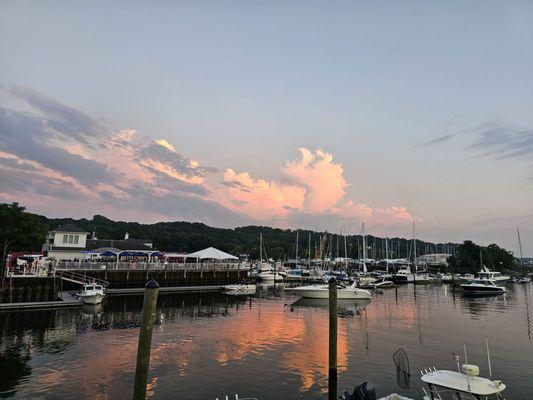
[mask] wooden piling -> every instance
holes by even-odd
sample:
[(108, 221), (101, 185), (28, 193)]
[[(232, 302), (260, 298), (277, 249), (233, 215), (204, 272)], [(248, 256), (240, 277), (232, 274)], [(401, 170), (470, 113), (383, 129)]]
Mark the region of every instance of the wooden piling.
[(328, 378), (328, 400), (336, 400), (337, 396), (337, 281), (332, 277), (329, 281), (329, 355)]
[(151, 280), (145, 285), (145, 289), (141, 321), (141, 326), (139, 334), (137, 358), (136, 367), (133, 400), (145, 400), (146, 396), (146, 388), (148, 379), (153, 325), (156, 308), (159, 286), (155, 280)]

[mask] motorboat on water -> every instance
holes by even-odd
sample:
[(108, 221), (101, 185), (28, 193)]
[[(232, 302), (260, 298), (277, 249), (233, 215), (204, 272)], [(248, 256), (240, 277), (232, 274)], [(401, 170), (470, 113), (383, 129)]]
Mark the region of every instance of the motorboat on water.
[(396, 272), (396, 273), (394, 277), (394, 282), (400, 284), (408, 283), (412, 283), (414, 280), (414, 276), (409, 269), (401, 269)]
[(498, 286), (495, 282), (489, 279), (475, 279), (470, 283), (460, 285), (465, 294), (484, 295), (490, 295), (494, 294), (496, 295), (505, 293), (506, 289), (502, 286)]
[(531, 283), (531, 278), (527, 276), (522, 276), (524, 277), (519, 278), (517, 282), (518, 283)]
[(256, 291), (256, 285), (250, 284), (229, 284), (231, 285), (227, 285), (223, 286), (223, 290), (228, 294), (244, 294), (242, 295), (250, 294), (254, 294)]
[[(486, 340), (489, 378), (480, 377), (480, 370), (478, 366), (467, 362), (466, 346), (464, 346), (464, 364), (460, 365), (460, 357), (454, 354), (454, 360), (457, 366), (457, 371), (445, 370), (438, 370), (434, 367), (427, 368), (420, 371), (423, 384), (422, 391), (422, 400), (504, 400), (502, 393), (507, 387), (502, 381), (493, 379), (488, 341)], [(341, 400), (411, 400), (395, 393), (378, 399), (374, 385), (368, 382), (356, 386), (352, 394), (345, 390), (340, 397)], [(400, 348), (394, 355), (397, 372), (397, 379), (400, 387), (408, 389), (411, 376), (408, 357), (404, 350)]]
[(374, 288), (374, 286), (377, 280), (376, 278), (366, 275), (368, 276), (362, 276), (359, 278), (358, 279), (358, 285), (360, 288), (369, 289)]
[(333, 278), (338, 281), (341, 282), (341, 281), (346, 282), (353, 282), (353, 279), (348, 275), (341, 271), (337, 271), (333, 270), (332, 271), (328, 271), (323, 274), (321, 279), (325, 282), (329, 282), (330, 279)]
[(379, 278), (373, 283), (373, 287), (374, 289), (385, 288), (391, 288), (395, 286), (394, 282), (393, 282), (390, 280), (383, 278)]
[[(459, 357), (455, 356), (455, 360), (457, 363), (457, 371), (443, 370), (437, 370), (434, 366), (422, 371), (421, 381), (427, 385), (423, 389), (424, 393), (423, 400), (440, 400), (457, 399), (498, 400), (503, 399), (502, 393), (507, 386), (499, 380), (495, 380), (484, 378), (479, 376), (479, 366), (466, 363), (459, 367)], [(491, 376), (491, 367), (489, 362), (489, 371)]]
[[(329, 303), (328, 299), (320, 298), (321, 299), (313, 298), (300, 298), (290, 305), (293, 308), (304, 308), (325, 309), (329, 309)], [(371, 300), (369, 299), (339, 299), (337, 305), (339, 310), (349, 311), (354, 313), (362, 309), (366, 306), (370, 304)]]
[(93, 305), (102, 303), (105, 296), (105, 291), (103, 286), (99, 284), (93, 283), (84, 284), (77, 296), (84, 304), (91, 304)]
[[(307, 286), (303, 286), (286, 289), (286, 291), (304, 298), (323, 299), (329, 299), (329, 285), (309, 285)], [(337, 299), (370, 299), (372, 296), (369, 291), (357, 287), (355, 283), (345, 287), (340, 285), (337, 288)]]
[(282, 282), (284, 279), (282, 275), (278, 272), (274, 272), (274, 270), (266, 270), (268, 271), (263, 271), (259, 272), (257, 276), (260, 281), (265, 282)]
[(476, 279), (478, 279), (489, 280), (493, 282), (497, 285), (503, 286), (512, 278), (508, 275), (504, 275), (500, 272), (496, 271), (492, 271), (485, 266), (483, 266), (482, 270), (478, 272)]

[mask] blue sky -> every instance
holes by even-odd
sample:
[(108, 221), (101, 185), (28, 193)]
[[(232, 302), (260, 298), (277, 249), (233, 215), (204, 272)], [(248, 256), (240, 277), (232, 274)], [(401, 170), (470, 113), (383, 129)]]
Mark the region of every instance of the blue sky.
[[(36, 109), (35, 94), (77, 111), (100, 124), (104, 142), (119, 130), (135, 130), (139, 147), (162, 138), (172, 145), (181, 167), (191, 160), (206, 168), (201, 177), (171, 173), (179, 190), (170, 182), (149, 190), (166, 203), (158, 210), (150, 209), (152, 203), (128, 204), (129, 189), (113, 195), (112, 209), (108, 197), (97, 197), (83, 212), (62, 198), (42, 205), (52, 190), (3, 182), (2, 199), (7, 200), (32, 192), (29, 208), (56, 215), (71, 209), (87, 216), (104, 208), (110, 217), (135, 219), (200, 219), (217, 226), (262, 222), (280, 225), (353, 230), (366, 218), (375, 234), (410, 234), (406, 213), (389, 210), (400, 206), (418, 221), (420, 236), (433, 240), (459, 240), (470, 238), (485, 243), (496, 241), (516, 251), (515, 225), (520, 225), (529, 254), (533, 255), (533, 33), (533, 3), (513, 1), (385, 2), (112, 2), (40, 2), (4, 1), (0, 6), (0, 83), (7, 120), (14, 112), (44, 116), (50, 109)], [(44, 127), (47, 145), (99, 163), (118, 174), (112, 162), (74, 143), (62, 147), (57, 139), (64, 131), (48, 137)], [(342, 194), (323, 199), (315, 184), (321, 178), (338, 184), (328, 190)], [(18, 157), (17, 164), (31, 161), (6, 139), (0, 146), (0, 151)], [(187, 208), (173, 210), (168, 193), (186, 199)], [(11, 120), (6, 122), (12, 136), (23, 137)], [(314, 158), (306, 164), (299, 148), (309, 149)], [(80, 183), (74, 168), (61, 172)], [(120, 213), (126, 203), (138, 214)], [(1, 174), (14, 176), (13, 162)], [(156, 167), (168, 175), (168, 168), (158, 163), (145, 168)], [(256, 207), (263, 202), (272, 205), (263, 212)], [(317, 153), (321, 148), (333, 161)], [(20, 88), (32, 91), (30, 99)]]

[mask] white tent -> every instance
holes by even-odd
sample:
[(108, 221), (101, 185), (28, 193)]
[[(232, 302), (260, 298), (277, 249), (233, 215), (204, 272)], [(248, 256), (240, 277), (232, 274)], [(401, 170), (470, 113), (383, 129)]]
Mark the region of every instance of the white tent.
[(207, 248), (187, 255), (186, 257), (189, 258), (205, 259), (209, 259), (228, 260), (226, 259), (238, 260), (238, 257), (232, 255), (212, 247)]

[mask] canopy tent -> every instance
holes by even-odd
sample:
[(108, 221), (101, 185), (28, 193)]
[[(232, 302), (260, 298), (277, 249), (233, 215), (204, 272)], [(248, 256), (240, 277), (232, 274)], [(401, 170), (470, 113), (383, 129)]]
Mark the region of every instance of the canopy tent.
[(234, 260), (238, 260), (238, 257), (232, 255), (212, 247), (204, 249), (187, 255), (186, 258), (207, 259), (229, 260), (228, 259)]
[(128, 251), (124, 251), (120, 252), (120, 256), (137, 257), (145, 257), (149, 255), (149, 254), (144, 252), (138, 251), (132, 251), (126, 250)]

